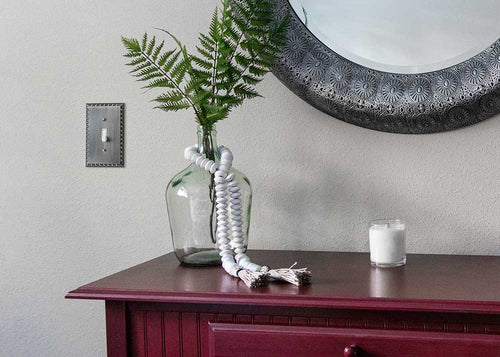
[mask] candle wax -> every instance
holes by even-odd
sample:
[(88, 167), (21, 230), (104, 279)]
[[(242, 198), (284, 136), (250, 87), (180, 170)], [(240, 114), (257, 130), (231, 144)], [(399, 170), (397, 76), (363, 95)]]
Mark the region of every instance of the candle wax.
[(370, 254), (370, 258), (373, 263), (387, 264), (398, 263), (404, 260), (406, 255), (405, 242), (405, 232), (404, 225), (399, 225), (391, 226), (387, 225), (385, 226), (372, 226), (369, 230)]

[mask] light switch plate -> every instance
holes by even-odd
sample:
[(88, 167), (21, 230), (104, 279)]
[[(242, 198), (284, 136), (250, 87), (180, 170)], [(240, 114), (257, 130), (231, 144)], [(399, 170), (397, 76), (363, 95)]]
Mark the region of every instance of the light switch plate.
[(124, 167), (124, 103), (87, 103), (86, 108), (86, 167)]

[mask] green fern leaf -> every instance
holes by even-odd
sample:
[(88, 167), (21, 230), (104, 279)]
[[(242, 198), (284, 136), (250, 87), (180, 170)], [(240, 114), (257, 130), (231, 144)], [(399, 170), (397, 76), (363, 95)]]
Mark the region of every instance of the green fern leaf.
[(173, 78), (176, 81), (177, 85), (181, 83), (188, 69), (188, 63), (184, 59), (180, 61), (175, 65), (170, 73)]
[(207, 79), (207, 78), (202, 77), (200, 78), (193, 78), (188, 81), (184, 88), (184, 92), (190, 95), (193, 91), (203, 89), (202, 87), (204, 86), (209, 87), (210, 83)]
[(156, 62), (156, 61), (158, 58), (159, 54), (160, 54), (162, 49), (164, 45), (164, 41), (162, 41), (155, 49), (152, 55), (152, 60)]
[(164, 67), (164, 69), (166, 72), (170, 72), (171, 68), (173, 67), (177, 60), (180, 54), (180, 53), (178, 50), (166, 63)]
[(211, 112), (206, 116), (207, 121), (214, 123), (220, 120), (227, 118), (227, 117), (229, 113), (229, 108), (222, 107), (224, 108), (219, 108), (217, 111)]
[(139, 53), (139, 55), (141, 51), (139, 42), (135, 39), (131, 38), (132, 39), (126, 38), (122, 36), (121, 39), (124, 46), (132, 53)]
[(196, 105), (201, 103), (205, 101), (205, 100), (211, 93), (210, 91), (206, 90), (200, 90), (196, 95), (192, 97), (192, 102)]
[(153, 107), (156, 109), (160, 109), (166, 111), (172, 111), (176, 112), (176, 111), (189, 108), (191, 105), (186, 101), (182, 101), (177, 103), (172, 103), (164, 104), (157, 106)]
[(239, 97), (248, 99), (258, 97), (260, 96), (257, 92), (248, 86), (244, 84), (239, 84), (233, 87), (233, 89), (235, 94)]
[[(240, 15), (247, 21), (250, 19), (251, 15), (251, 10), (250, 10), (246, 8), (242, 5), (238, 3), (235, 3), (235, 6), (239, 15)], [(249, 7), (251, 6), (248, 6), (249, 3), (247, 2), (247, 6)]]
[(215, 43), (217, 43), (220, 37), (219, 30), (218, 10), (217, 6), (212, 16), (212, 18), (209, 29), (209, 34), (212, 39)]
[(129, 58), (135, 58), (141, 56), (141, 53), (133, 52), (129, 52), (125, 54), (122, 56)]
[(147, 33), (145, 33), (143, 37), (141, 48), (142, 53), (143, 52), (146, 52), (147, 48), (147, 44), (148, 40)]
[(132, 69), (129, 73), (132, 73), (130, 74), (135, 75), (134, 73), (145, 69), (151, 66), (151, 64), (150, 62), (146, 62)]
[(134, 74), (134, 76), (139, 77), (144, 77), (154, 73), (158, 73), (158, 69), (152, 66), (147, 68), (146, 68)]
[(151, 83), (143, 87), (144, 88), (148, 89), (155, 88), (174, 88), (174, 85), (168, 80), (164, 78), (160, 78), (162, 79), (157, 79), (150, 82)]
[(209, 52), (214, 52), (215, 50), (215, 43), (210, 37), (203, 35), (205, 34), (200, 34), (200, 42), (204, 49)]
[(163, 67), (168, 59), (175, 51), (176, 50), (171, 50), (166, 52), (161, 55), (158, 61), (158, 66)]
[(237, 53), (235, 56), (235, 61), (240, 65), (244, 67), (247, 67), (252, 61), (252, 59), (246, 56), (241, 53)]
[(203, 68), (208, 70), (212, 69), (212, 63), (202, 59), (196, 56), (192, 56), (191, 58), (194, 63)]
[(242, 78), (243, 82), (250, 85), (254, 85), (260, 82), (262, 80), (260, 79), (250, 75), (243, 75)]
[(161, 95), (154, 99), (154, 101), (161, 103), (173, 103), (182, 101), (184, 98), (183, 94), (179, 91), (178, 90), (175, 90), (168, 92)]
[(231, 17), (231, 21), (235, 24), (237, 28), (240, 33), (239, 32), (240, 37), (242, 32), (243, 33), (245, 29), (245, 24), (242, 20), (235, 16), (231, 14), (230, 19)]
[(248, 67), (249, 73), (250, 73), (256, 76), (262, 77), (263, 76), (269, 72), (267, 69), (264, 69), (255, 65), (252, 65)]
[(215, 51), (215, 47), (214, 47), (216, 43), (211, 39), (207, 36), (203, 34), (200, 34), (200, 39), (199, 37), (200, 42), (206, 51), (211, 52)]
[(232, 41), (236, 42), (239, 40), (240, 36), (240, 35), (232, 26), (230, 22), (229, 24), (225, 26), (224, 33), (225, 36), (230, 38)]
[(260, 17), (262, 18), (253, 18), (250, 20), (250, 24), (256, 28), (261, 29), (270, 24), (270, 19), (265, 17)]
[(139, 64), (143, 63), (147, 61), (146, 58), (141, 56), (141, 57), (135, 59), (127, 63), (127, 65), (131, 66), (135, 66)]
[(148, 45), (147, 50), (145, 51), (148, 56), (152, 56), (151, 55), (155, 46), (155, 44), (156, 40), (154, 36), (153, 37), (150, 41)]
[(196, 47), (197, 51), (203, 56), (210, 61), (213, 61), (213, 55), (209, 52), (197, 46)]
[(152, 73), (144, 76), (137, 80), (140, 81), (148, 81), (152, 79), (163, 77), (163, 75), (161, 73), (157, 72), (156, 73)]

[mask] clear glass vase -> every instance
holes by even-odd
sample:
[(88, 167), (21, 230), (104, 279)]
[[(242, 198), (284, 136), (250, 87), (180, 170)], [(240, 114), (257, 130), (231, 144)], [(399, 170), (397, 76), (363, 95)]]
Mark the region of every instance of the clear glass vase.
[[(216, 234), (217, 229), (214, 176), (192, 163), (189, 166), (174, 176), (169, 183), (166, 190), (166, 200), (173, 245), (175, 253), (181, 263), (193, 266), (221, 265)], [(248, 177), (232, 167), (231, 172), (235, 174), (235, 179), (240, 187), (243, 222), (244, 242), (247, 247), (251, 213), (252, 189)], [(198, 149), (208, 157), (216, 162), (220, 162), (220, 156), (217, 150), (216, 135), (215, 127), (205, 127), (199, 126), (197, 131), (198, 137)]]

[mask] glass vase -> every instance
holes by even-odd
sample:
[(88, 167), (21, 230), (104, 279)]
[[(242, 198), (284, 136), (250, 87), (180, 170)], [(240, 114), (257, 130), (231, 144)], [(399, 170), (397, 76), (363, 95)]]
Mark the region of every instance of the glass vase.
[[(221, 264), (216, 235), (217, 230), (215, 192), (214, 175), (192, 163), (172, 178), (166, 189), (166, 201), (174, 251), (177, 257), (182, 264), (194, 266), (208, 266)], [(251, 213), (252, 190), (251, 185), (247, 177), (233, 167), (230, 172), (235, 174), (235, 179), (240, 187), (243, 222), (244, 241), (245, 247), (247, 247)], [(217, 148), (215, 127), (205, 127), (199, 126), (197, 131), (199, 151), (205, 154), (207, 158), (219, 163), (220, 157)]]

